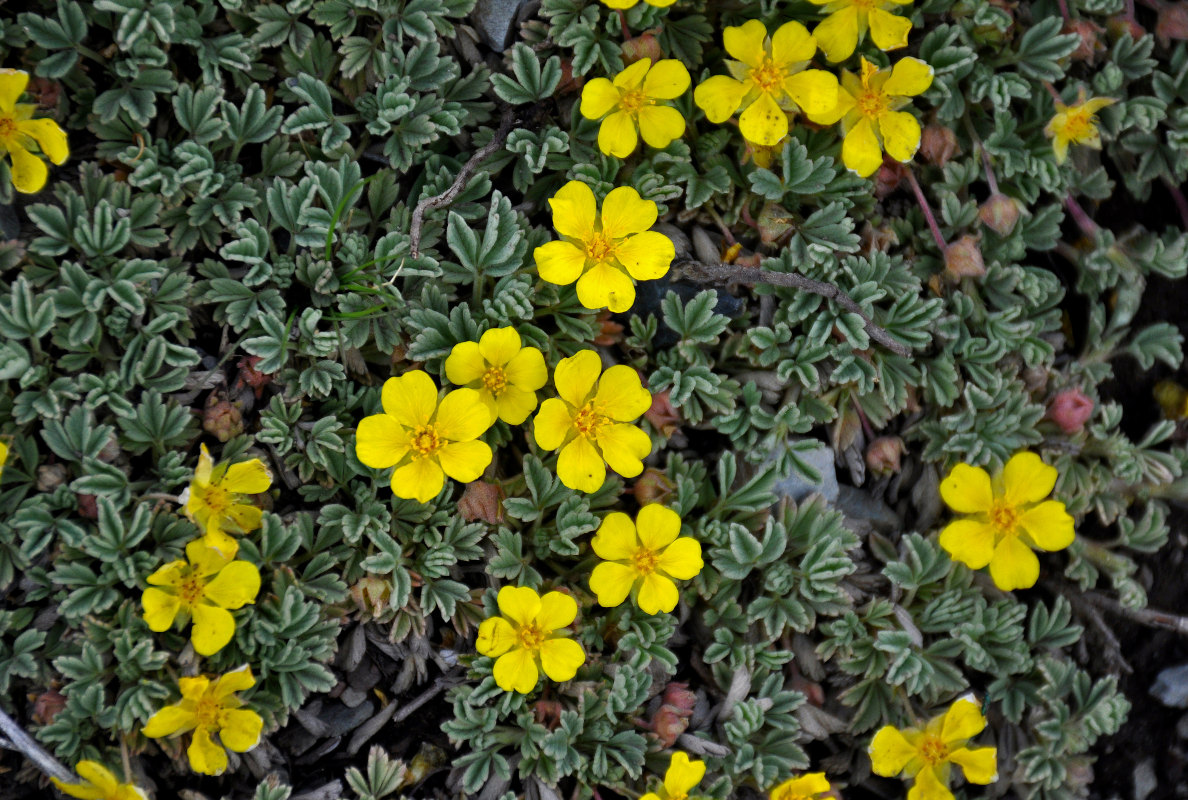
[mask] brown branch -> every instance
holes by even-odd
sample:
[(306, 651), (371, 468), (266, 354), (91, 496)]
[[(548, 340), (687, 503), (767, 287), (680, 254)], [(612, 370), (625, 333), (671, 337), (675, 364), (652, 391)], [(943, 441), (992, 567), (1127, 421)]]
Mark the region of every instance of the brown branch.
[(1083, 592), (1083, 599), (1104, 610), (1134, 622), (1147, 626), (1172, 631), (1182, 635), (1188, 635), (1188, 617), (1179, 616), (1172, 613), (1150, 608), (1136, 609), (1128, 607), (1109, 597), (1096, 592)]
[(490, 141), (476, 152), (471, 157), (462, 167), (451, 186), (439, 195), (422, 199), (413, 210), (409, 232), (411, 257), (417, 258), (419, 254), (424, 216), (427, 211), (443, 207), (451, 203), (461, 192), (479, 165), (501, 147), (512, 129), (516, 116), (512, 109), (504, 109), (500, 124)]
[(61, 764), (45, 750), (10, 717), (0, 709), (0, 731), (6, 740), (3, 746), (22, 754), (45, 774), (68, 783), (74, 783), (78, 781), (75, 775)]
[(764, 284), (795, 289), (815, 294), (832, 301), (845, 310), (861, 317), (866, 332), (872, 341), (901, 356), (910, 357), (911, 349), (892, 338), (888, 332), (879, 326), (842, 290), (830, 283), (809, 278), (801, 274), (776, 272), (760, 268), (721, 264), (709, 265), (692, 259), (681, 261), (680, 265), (686, 277), (698, 283), (728, 287), (741, 284), (746, 285)]

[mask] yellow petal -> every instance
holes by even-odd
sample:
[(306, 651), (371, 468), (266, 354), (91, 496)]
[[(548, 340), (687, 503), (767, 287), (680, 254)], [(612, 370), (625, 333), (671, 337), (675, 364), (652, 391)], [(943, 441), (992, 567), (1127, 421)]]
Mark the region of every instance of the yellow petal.
[(437, 461), (432, 458), (419, 458), (393, 472), (390, 483), (393, 493), (398, 497), (405, 499), (414, 499), (421, 503), (427, 503), (440, 493), (444, 485), (444, 473)]
[(455, 385), (462, 386), (481, 379), (488, 366), (481, 354), (478, 343), (471, 341), (459, 343), (453, 347), (445, 362), (445, 371), (448, 380)]
[(993, 526), (987, 523), (971, 519), (958, 519), (949, 523), (942, 532), (939, 539), (939, 544), (954, 559), (973, 569), (980, 569), (989, 564), (994, 554), (996, 530)]
[(220, 528), (217, 524), (208, 525), (202, 540), (206, 546), (217, 550), (223, 555), (229, 559), (234, 558), (238, 551), (238, 544), (233, 538)]
[(94, 786), (82, 783), (66, 783), (55, 777), (51, 776), (50, 780), (63, 794), (83, 800), (106, 800), (113, 795), (109, 792)]
[(921, 127), (915, 117), (909, 113), (900, 111), (891, 111), (883, 114), (877, 119), (886, 151), (895, 160), (905, 163), (912, 159), (919, 147), (921, 138)]
[(613, 78), (613, 85), (617, 88), (623, 90), (633, 90), (641, 87), (650, 68), (652, 63), (650, 58), (644, 57), (626, 67)]
[(917, 58), (905, 57), (897, 62), (893, 67), (889, 77), (882, 88), (886, 94), (896, 96), (915, 96), (921, 94), (931, 86), (933, 79), (933, 68)]
[(479, 653), (486, 656), (497, 657), (509, 651), (514, 644), (518, 641), (515, 630), (509, 622), (502, 617), (493, 617), (483, 621), (479, 627), (476, 642), (476, 648)]
[(878, 170), (883, 161), (882, 152), (870, 119), (864, 116), (844, 137), (842, 151), (842, 160), (846, 167), (861, 177), (868, 177)]
[(998, 546), (989, 565), (991, 577), (998, 588), (1005, 591), (1030, 588), (1036, 583), (1039, 573), (1039, 564), (1034, 552), (1015, 536), (1006, 536)]
[(710, 122), (720, 124), (730, 118), (738, 108), (747, 92), (748, 88), (745, 84), (728, 76), (718, 75), (706, 79), (694, 89), (694, 102), (703, 111)]
[(480, 337), (479, 346), (483, 358), (492, 365), (501, 367), (505, 365), (520, 352), (522, 344), (521, 337), (513, 327), (506, 327), (489, 329)]
[(194, 481), (201, 485), (209, 485), (213, 471), (213, 461), (205, 444), (203, 442), (200, 446), (199, 461), (195, 470)]
[(409, 451), (409, 429), (400, 425), (393, 416), (386, 414), (379, 414), (365, 417), (361, 420), (356, 431), (356, 456), (361, 463), (371, 468), (382, 469), (396, 465)]
[(237, 692), (254, 687), (256, 682), (249, 665), (244, 665), (221, 676), (215, 683), (211, 690), (215, 699), (224, 700)]
[(259, 458), (230, 465), (219, 485), (227, 491), (242, 494), (255, 494), (264, 492), (271, 486), (271, 477), (267, 468)]
[(221, 775), (227, 768), (228, 760), (224, 748), (214, 743), (206, 728), (199, 728), (195, 732), (187, 753), (191, 767), (196, 773), (210, 775)]
[(182, 580), (183, 570), (188, 568), (187, 562), (181, 561), (174, 561), (164, 565), (146, 578), (146, 582), (151, 585), (162, 586), (178, 586)]
[(701, 572), (704, 566), (701, 544), (696, 540), (689, 537), (682, 537), (671, 543), (660, 556), (657, 563), (658, 570), (674, 579), (683, 580), (691, 579)]
[(16, 143), (10, 143), (9, 152), (12, 160), (11, 175), (14, 188), (19, 192), (29, 194), (39, 192), (44, 186), (48, 176), (48, 169), (42, 160)]
[(549, 201), (552, 211), (554, 228), (562, 235), (587, 242), (593, 234), (597, 213), (596, 199), (590, 187), (584, 183), (574, 180), (565, 184)]
[(652, 402), (651, 394), (643, 386), (639, 375), (634, 368), (626, 365), (615, 365), (606, 370), (599, 380), (595, 399), (603, 405), (605, 413), (612, 419), (622, 422), (633, 421), (648, 410)]
[(628, 596), (638, 576), (633, 568), (610, 561), (604, 561), (595, 566), (589, 578), (590, 589), (596, 594), (598, 602), (602, 607), (609, 608), (616, 607), (624, 602)]
[(562, 483), (570, 489), (590, 493), (597, 491), (605, 481), (606, 476), (605, 463), (596, 449), (585, 437), (578, 437), (562, 448), (558, 457), (557, 474)]
[(505, 377), (508, 383), (517, 388), (527, 392), (534, 392), (544, 386), (548, 378), (547, 369), (541, 351), (534, 347), (524, 347), (508, 361), (504, 368)]
[(236, 752), (247, 752), (256, 746), (259, 742), (263, 725), (263, 719), (256, 712), (246, 709), (232, 709), (223, 711), (220, 720), (222, 724), (219, 733), (220, 742), (227, 748)]
[(75, 769), (79, 777), (105, 792), (113, 794), (118, 790), (119, 782), (115, 775), (100, 763), (84, 759), (76, 764)]
[(478, 479), (490, 464), (493, 458), (493, 452), (489, 445), (481, 441), (452, 442), (444, 446), (438, 454), (440, 465), (445, 474), (457, 481), (468, 483)]
[(540, 654), (542, 669), (547, 676), (554, 681), (561, 682), (567, 681), (573, 678), (578, 670), (585, 662), (585, 653), (577, 642), (568, 638), (552, 638), (541, 643)]
[(684, 117), (675, 108), (661, 105), (653, 105), (641, 108), (638, 113), (638, 122), (640, 134), (648, 145), (655, 148), (665, 148), (674, 140), (681, 137), (685, 133), (686, 123)]
[(765, 41), (767, 34), (766, 29), (762, 22), (752, 19), (740, 26), (726, 27), (723, 33), (723, 39), (724, 47), (731, 57), (751, 67), (756, 67), (761, 64), (766, 54)]
[(207, 578), (216, 574), (232, 561), (218, 550), (208, 547), (202, 539), (194, 539), (186, 545), (186, 556), (189, 562), (200, 577)]
[(582, 350), (572, 356), (562, 359), (558, 364), (554, 372), (554, 385), (561, 398), (576, 408), (582, 407), (590, 397), (592, 391), (602, 371), (602, 362), (597, 352), (593, 350)]
[[(225, 517), (226, 526), (229, 531), (241, 533), (248, 533), (259, 528), (262, 520), (262, 510), (253, 505), (236, 503), (230, 506), (227, 510)], [(220, 551), (229, 558), (233, 558), (235, 554), (220, 547)]]
[[(651, 440), (641, 429), (625, 423), (618, 423), (602, 427), (597, 434), (597, 443), (608, 466), (622, 477), (635, 477), (643, 471), (642, 459), (647, 457), (651, 451)], [(595, 491), (593, 488), (584, 491)]]
[(14, 108), (17, 101), (25, 90), (29, 79), (29, 74), (21, 69), (3, 68), (0, 72), (0, 111), (10, 111)]
[(587, 119), (600, 119), (608, 114), (619, 105), (621, 94), (607, 78), (599, 77), (590, 80), (583, 88), (580, 106), (580, 113)]
[(622, 313), (631, 308), (635, 298), (634, 282), (623, 269), (603, 262), (597, 264), (583, 275), (577, 282), (577, 297), (584, 307), (595, 310), (609, 307), (611, 312)]
[(679, 601), (679, 593), (673, 580), (654, 572), (644, 576), (637, 598), (638, 607), (646, 614), (668, 613), (674, 609)]
[(545, 281), (562, 286), (570, 284), (577, 280), (584, 270), (587, 259), (586, 252), (568, 241), (556, 240), (535, 248), (533, 255), (539, 275)]
[(536, 622), (540, 629), (546, 631), (553, 631), (562, 629), (572, 624), (576, 618), (578, 607), (573, 597), (562, 592), (552, 591), (542, 596), (540, 600), (540, 609), (536, 617)]
[(706, 771), (706, 765), (702, 760), (691, 761), (685, 752), (675, 752), (672, 757), (664, 779), (664, 788), (670, 797), (675, 795), (686, 794), (700, 783)]
[(213, 655), (229, 643), (234, 634), (235, 628), (234, 618), (228, 611), (216, 606), (199, 603), (195, 605), (192, 611), (194, 624), (191, 633), (191, 639), (195, 652), (203, 656)]
[(638, 144), (638, 133), (634, 116), (626, 111), (617, 111), (607, 116), (600, 126), (597, 139), (599, 148), (603, 153), (623, 160), (633, 153)]
[(510, 385), (503, 390), (496, 401), (496, 413), (498, 418), (511, 425), (521, 425), (537, 406), (537, 400), (535, 392), (518, 389)]
[(910, 788), (907, 794), (908, 800), (954, 800), (954, 795), (941, 780), (937, 772), (937, 767), (926, 767), (917, 774), (914, 785)]
[(180, 604), (179, 598), (174, 594), (150, 587), (142, 595), (143, 616), (151, 630), (158, 632), (166, 631), (171, 627), (178, 612)]
[(810, 69), (795, 74), (785, 79), (784, 89), (805, 114), (815, 121), (826, 117), (834, 112), (838, 105), (839, 85), (836, 77), (830, 73), (820, 70)]
[(670, 100), (678, 97), (690, 88), (691, 80), (688, 70), (683, 63), (675, 59), (662, 59), (657, 62), (648, 73), (643, 84), (643, 92), (649, 98)]
[(912, 27), (912, 23), (909, 19), (895, 15), (877, 7), (871, 7), (868, 13), (868, 17), (872, 42), (881, 50), (886, 51), (902, 48), (908, 44), (908, 34)]
[(666, 235), (653, 231), (646, 231), (628, 237), (616, 247), (616, 257), (634, 280), (649, 280), (659, 278), (667, 273), (675, 256), (675, 248), (673, 242)]
[(591, 543), (593, 551), (601, 558), (608, 561), (626, 561), (632, 559), (641, 547), (635, 525), (627, 514), (620, 512), (611, 512), (602, 521)]
[(183, 699), (195, 702), (200, 701), (211, 689), (211, 681), (204, 676), (200, 676), (179, 678), (178, 683), (178, 687)]
[(141, 733), (149, 738), (159, 738), (186, 732), (194, 728), (197, 723), (195, 715), (190, 711), (184, 709), (177, 705), (170, 705), (160, 709), (148, 720)]
[(261, 579), (258, 567), (248, 562), (239, 560), (232, 562), (220, 571), (217, 576), (204, 587), (203, 596), (210, 602), (227, 609), (237, 609), (256, 600), (261, 584)]
[(970, 514), (989, 511), (994, 501), (994, 497), (990, 477), (983, 469), (960, 462), (939, 485), (942, 498), (949, 507), (957, 513)]
[(1057, 501), (1045, 501), (1024, 512), (1019, 520), (1019, 524), (1026, 532), (1036, 546), (1047, 551), (1057, 551), (1068, 547), (1075, 539), (1074, 521), (1067, 511), (1064, 503)]
[(603, 233), (613, 239), (618, 239), (650, 229), (657, 220), (658, 210), (655, 202), (642, 199), (637, 190), (632, 187), (617, 187), (608, 193), (602, 205), (601, 218)]
[(1008, 460), (1001, 477), (1005, 502), (1012, 506), (1018, 506), (1043, 500), (1053, 491), (1059, 472), (1053, 467), (1044, 463), (1037, 454), (1030, 452), (1021, 452), (1015, 454)]
[(506, 586), (501, 588), (497, 596), (497, 604), (501, 614), (517, 626), (521, 627), (532, 623), (540, 612), (541, 604), (541, 599), (535, 590), (529, 587), (518, 587)]
[(44, 155), (52, 162), (59, 165), (63, 163), (69, 155), (66, 132), (52, 119), (26, 119), (17, 123), (18, 131), (34, 139)]
[(457, 442), (474, 440), (487, 431), (494, 422), (490, 410), (481, 400), (476, 390), (465, 388), (451, 390), (441, 402), (433, 422), (438, 435), (448, 440)]
[(983, 747), (974, 749), (964, 748), (952, 752), (949, 756), (950, 761), (960, 766), (967, 781), (977, 784), (986, 785), (994, 783), (998, 778), (996, 749), (992, 747)]
[(515, 649), (499, 657), (494, 664), (493, 676), (498, 686), (506, 691), (514, 691), (524, 694), (531, 692), (538, 682), (539, 674), (533, 653), (524, 649)]
[(780, 26), (772, 36), (772, 61), (778, 67), (784, 68), (794, 64), (810, 61), (816, 53), (817, 44), (813, 37), (801, 23), (794, 21), (790, 21)]
[(653, 551), (658, 551), (672, 544), (679, 536), (681, 529), (681, 519), (678, 513), (657, 503), (651, 503), (644, 506), (637, 515), (636, 524), (639, 539), (644, 547)]
[(944, 714), (941, 738), (945, 744), (950, 745), (957, 743), (961, 744), (980, 733), (986, 727), (986, 721), (978, 704), (972, 700), (963, 697), (955, 701)]
[(910, 760), (917, 756), (916, 748), (910, 744), (901, 731), (892, 726), (888, 725), (881, 728), (874, 736), (868, 750), (872, 765), (872, 770), (875, 774), (886, 777), (892, 777), (902, 772)]
[(853, 53), (857, 45), (859, 33), (858, 22), (858, 10), (853, 4), (833, 13), (815, 27), (813, 35), (818, 45), (829, 61), (838, 62), (848, 59)]
[[(856, 103), (854, 96), (847, 91), (843, 84), (838, 87), (837, 104), (831, 109), (823, 113), (806, 114), (812, 121), (822, 125), (832, 125), (837, 123), (853, 109)], [(843, 80), (849, 73), (843, 73)]]
[(564, 402), (558, 399), (552, 398), (543, 401), (539, 412), (534, 419), (533, 430), (535, 440), (538, 446), (546, 450), (554, 450), (560, 447), (570, 433), (574, 431), (573, 420)]
[(784, 782), (771, 791), (769, 800), (799, 800), (830, 791), (830, 785), (823, 772), (809, 773)]
[(788, 134), (788, 117), (769, 93), (764, 92), (740, 114), (739, 126), (744, 138), (753, 143), (763, 146), (773, 146)]
[(386, 380), (382, 389), (382, 405), (385, 413), (393, 417), (403, 426), (414, 429), (427, 423), (431, 418), (437, 406), (438, 390), (431, 377), (422, 370), (414, 370), (397, 377)]
[(1067, 153), (1069, 144), (1069, 140), (1059, 133), (1053, 141), (1053, 150), (1058, 164), (1062, 164), (1067, 158)]

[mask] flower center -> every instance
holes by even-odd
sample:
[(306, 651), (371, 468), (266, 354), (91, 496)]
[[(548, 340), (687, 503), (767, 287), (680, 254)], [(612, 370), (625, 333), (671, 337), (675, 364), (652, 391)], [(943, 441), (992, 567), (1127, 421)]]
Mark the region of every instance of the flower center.
[(181, 573), (180, 580), (176, 587), (177, 595), (182, 605), (191, 609), (204, 595), (205, 583), (197, 573), (193, 567), (185, 567)]
[(614, 255), (615, 247), (613, 240), (604, 233), (595, 233), (587, 244), (587, 257), (597, 262), (601, 262), (609, 260)]
[(217, 699), (207, 696), (203, 696), (195, 703), (194, 714), (197, 728), (206, 728), (213, 731), (219, 727), (219, 717), (222, 707)]
[(426, 424), (417, 428), (412, 436), (410, 444), (415, 454), (413, 458), (422, 458), (431, 456), (441, 449), (444, 443), (433, 424)]
[(210, 511), (216, 514), (222, 514), (231, 504), (231, 499), (228, 492), (224, 489), (216, 484), (212, 484), (201, 489), (201, 497), (202, 503), (208, 507)]
[(991, 522), (998, 532), (1005, 535), (1015, 535), (1020, 515), (1017, 508), (1000, 501), (992, 505), (989, 516)]
[(520, 628), (518, 632), (518, 636), (521, 648), (534, 652), (539, 650), (546, 636), (534, 622)]
[(653, 103), (641, 89), (635, 89), (622, 93), (619, 105), (622, 110), (635, 116), (642, 107)]
[(880, 116), (888, 110), (888, 97), (882, 92), (877, 90), (869, 89), (860, 92), (856, 98), (856, 105), (857, 109), (863, 116), (871, 118), (876, 118)]
[(595, 407), (595, 402), (591, 401), (580, 410), (574, 419), (574, 424), (580, 435), (590, 438), (596, 437), (600, 429), (609, 422), (609, 418)]
[(918, 749), (920, 757), (930, 766), (934, 766), (947, 760), (949, 753), (949, 749), (939, 737), (935, 736), (926, 735), (921, 742)]
[(775, 65), (770, 58), (765, 58), (760, 66), (750, 71), (750, 78), (762, 92), (774, 94), (782, 94), (782, 85), (785, 75), (783, 70)]
[(6, 140), (15, 136), (17, 132), (17, 122), (13, 117), (7, 116), (0, 116), (0, 140)]
[(482, 379), (483, 386), (495, 396), (497, 397), (503, 392), (506, 387), (507, 383), (505, 372), (501, 367), (494, 366), (487, 369), (484, 373)]
[(656, 571), (660, 555), (656, 552), (646, 548), (641, 548), (633, 555), (633, 561), (634, 567), (638, 574), (646, 576)]
[(860, 11), (868, 11), (878, 5), (879, 0), (852, 0), (851, 6)]
[(1080, 141), (1091, 137), (1093, 125), (1092, 116), (1083, 109), (1072, 109), (1067, 112), (1065, 128), (1065, 134), (1070, 140)]

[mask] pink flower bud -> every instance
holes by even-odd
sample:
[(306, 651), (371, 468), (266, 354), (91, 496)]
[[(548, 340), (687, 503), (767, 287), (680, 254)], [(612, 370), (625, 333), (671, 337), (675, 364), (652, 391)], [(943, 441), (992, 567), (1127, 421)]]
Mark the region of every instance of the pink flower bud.
[(1080, 432), (1087, 421), (1092, 417), (1095, 403), (1078, 388), (1062, 390), (1050, 401), (1047, 416), (1055, 422), (1065, 434), (1074, 434)]
[(984, 276), (986, 272), (983, 257), (976, 239), (969, 235), (965, 235), (948, 245), (944, 252), (945, 272), (950, 278), (957, 279), (965, 277), (979, 278)]
[(897, 436), (884, 436), (874, 440), (868, 445), (865, 455), (865, 459), (868, 469), (875, 474), (881, 476), (899, 472), (901, 468), (901, 458), (905, 448), (903, 440)]
[(952, 159), (958, 152), (958, 143), (955, 133), (950, 127), (935, 123), (931, 123), (923, 127), (919, 155), (925, 161), (942, 167)]
[(982, 223), (993, 230), (1001, 236), (1008, 236), (1014, 228), (1020, 216), (1020, 207), (1016, 200), (1001, 193), (995, 193), (989, 197), (979, 210), (979, 217)]

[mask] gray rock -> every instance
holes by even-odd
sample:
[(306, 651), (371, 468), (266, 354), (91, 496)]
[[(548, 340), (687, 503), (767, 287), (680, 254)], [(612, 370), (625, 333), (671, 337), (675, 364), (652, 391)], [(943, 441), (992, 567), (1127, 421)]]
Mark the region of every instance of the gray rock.
[(1183, 664), (1165, 669), (1158, 674), (1154, 683), (1150, 689), (1150, 694), (1166, 706), (1178, 708), (1188, 708), (1188, 664)]
[(371, 717), (375, 710), (373, 702), (367, 701), (352, 708), (338, 702), (326, 703), (318, 717), (325, 727), (325, 731), (322, 735), (332, 737), (340, 737), (354, 730)]
[(1158, 783), (1155, 773), (1153, 758), (1148, 758), (1137, 765), (1133, 771), (1134, 794), (1134, 800), (1145, 800), (1156, 790)]
[[(820, 493), (829, 504), (835, 502), (839, 494), (839, 487), (837, 479), (833, 452), (828, 446), (823, 445), (819, 448), (799, 453), (800, 458), (813, 467), (821, 476), (820, 482), (814, 483), (795, 473), (777, 483), (773, 488), (776, 494), (781, 497), (786, 497), (798, 503), (813, 493)], [(769, 455), (768, 462), (773, 458)]]
[(471, 19), (487, 45), (497, 52), (502, 52), (510, 45), (518, 11), (533, 0), (479, 0), (471, 14)]
[(841, 486), (838, 490), (838, 495), (835, 507), (847, 517), (847, 522), (855, 522), (856, 526), (864, 530), (871, 528), (884, 532), (888, 532), (897, 529), (901, 522), (897, 514), (883, 501), (860, 489), (848, 486)]

